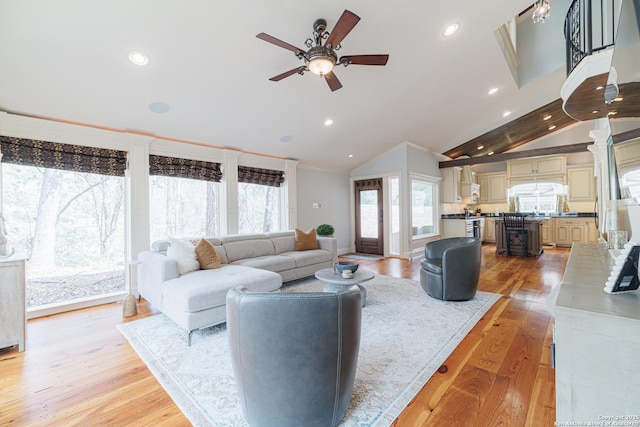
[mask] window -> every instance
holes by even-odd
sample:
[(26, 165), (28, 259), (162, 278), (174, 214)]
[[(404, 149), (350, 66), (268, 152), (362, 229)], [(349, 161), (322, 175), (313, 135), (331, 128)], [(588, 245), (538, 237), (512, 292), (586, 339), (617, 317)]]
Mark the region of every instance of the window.
[(218, 163), (154, 155), (149, 157), (150, 169), (149, 191), (150, 203), (150, 236), (152, 241), (169, 237), (190, 237), (213, 236), (217, 235), (219, 230), (218, 197), (220, 191), (219, 184), (222, 174)]
[(566, 188), (563, 184), (551, 183), (535, 182), (516, 185), (511, 188), (510, 195), (517, 200), (516, 210), (523, 212), (534, 212), (549, 213), (561, 211), (558, 207), (558, 196), (566, 195)]
[(390, 177), (389, 182), (390, 208), (391, 212), (390, 231), (391, 235), (390, 242), (390, 246), (389, 250), (391, 254), (398, 255), (400, 254), (400, 183), (399, 177)]
[(239, 233), (255, 233), (280, 231), (280, 188), (271, 186), (247, 183), (239, 183), (238, 186)]
[(411, 180), (412, 219), (412, 235), (414, 238), (427, 236), (437, 233), (436, 220), (437, 210), (434, 205), (434, 200), (437, 200), (437, 182), (426, 179), (413, 177)]
[(124, 203), (125, 187), (124, 177), (120, 177), (11, 164), (3, 164), (2, 171), (4, 216), (6, 221), (9, 244), (19, 254), (28, 258), (26, 291), (27, 305), (30, 310), (53, 304), (60, 304), (124, 291)]
[(150, 235), (151, 242), (169, 237), (190, 237), (213, 236), (217, 235), (219, 228), (218, 205), (219, 183), (194, 179), (178, 178), (166, 176), (150, 176), (149, 194), (150, 198)]
[(624, 173), (621, 178), (620, 183), (621, 188), (626, 190), (627, 193), (624, 195), (640, 200), (640, 169), (637, 169)]
[(255, 233), (280, 231), (280, 186), (284, 181), (284, 172), (275, 170), (255, 168), (244, 166), (238, 166), (238, 217), (239, 233)]

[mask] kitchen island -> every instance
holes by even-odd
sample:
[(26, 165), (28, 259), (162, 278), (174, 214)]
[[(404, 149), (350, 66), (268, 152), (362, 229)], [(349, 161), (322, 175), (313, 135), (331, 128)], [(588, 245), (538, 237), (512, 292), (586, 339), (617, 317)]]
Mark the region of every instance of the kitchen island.
[[(549, 217), (526, 216), (524, 224), (528, 234), (528, 247), (527, 256), (539, 256), (543, 251), (543, 244), (541, 224), (549, 220)], [(506, 240), (504, 228), (504, 219), (501, 217), (495, 217), (495, 224), (496, 248), (496, 253), (501, 254), (506, 254)], [(518, 256), (522, 256), (520, 235), (511, 235), (511, 254)]]

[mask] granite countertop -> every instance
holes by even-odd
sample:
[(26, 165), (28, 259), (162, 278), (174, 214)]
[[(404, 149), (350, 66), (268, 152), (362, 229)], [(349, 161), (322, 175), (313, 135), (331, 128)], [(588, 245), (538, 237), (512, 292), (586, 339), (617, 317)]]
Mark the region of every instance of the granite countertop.
[[(525, 217), (528, 219), (538, 219), (563, 218), (586, 217), (595, 217), (598, 215), (594, 212), (572, 212), (560, 213), (540, 214), (536, 215), (532, 213), (526, 212), (524, 213), (529, 214)], [(440, 219), (476, 219), (482, 217), (494, 217), (500, 219), (503, 215), (503, 213), (498, 214), (492, 213), (482, 213), (481, 215), (469, 216), (465, 216), (465, 214), (442, 214)]]

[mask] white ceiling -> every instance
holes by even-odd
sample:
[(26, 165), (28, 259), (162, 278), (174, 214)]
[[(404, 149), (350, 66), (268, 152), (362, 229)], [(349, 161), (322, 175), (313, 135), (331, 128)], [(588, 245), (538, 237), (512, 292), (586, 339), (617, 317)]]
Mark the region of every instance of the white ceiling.
[[(305, 2), (289, 0), (245, 0), (224, 2), (199, 0), (1, 0), (0, 5), (0, 111), (128, 131), (299, 160), (301, 165), (346, 173), (406, 140), (439, 154), (558, 98), (565, 77), (562, 69), (519, 89), (513, 80), (493, 33), (499, 26), (529, 6), (533, 0), (445, 1), (400, 0), (391, 2), (377, 0)], [(333, 93), (322, 79), (307, 72), (274, 83), (267, 79), (301, 64), (293, 53), (255, 38), (260, 31), (302, 48), (316, 18), (325, 18), (331, 31), (343, 9), (349, 9), (362, 19), (343, 41), (340, 55), (389, 53), (390, 58), (386, 67), (354, 65), (334, 71), (344, 87)], [(143, 51), (150, 57), (147, 67), (134, 66), (126, 59), (131, 50)], [(457, 34), (447, 40), (440, 34), (452, 20), (462, 24)], [(152, 113), (147, 106), (152, 102), (165, 102), (171, 109), (165, 114)], [(486, 91), (495, 86), (501, 91), (490, 97)], [(329, 128), (322, 124), (329, 117), (336, 122)], [(505, 109), (514, 112), (506, 119), (501, 116)], [(279, 142), (286, 135), (293, 137), (288, 143)], [(564, 17), (565, 11), (552, 9), (554, 13)], [(562, 31), (550, 26), (545, 30)]]

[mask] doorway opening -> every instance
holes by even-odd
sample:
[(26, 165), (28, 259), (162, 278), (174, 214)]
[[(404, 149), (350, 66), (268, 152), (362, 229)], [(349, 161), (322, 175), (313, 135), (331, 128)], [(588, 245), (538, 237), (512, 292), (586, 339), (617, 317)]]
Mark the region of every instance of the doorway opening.
[(384, 255), (383, 220), (383, 191), (382, 178), (376, 178), (372, 179), (354, 181), (355, 197), (355, 240), (356, 252), (361, 253), (380, 255)]

